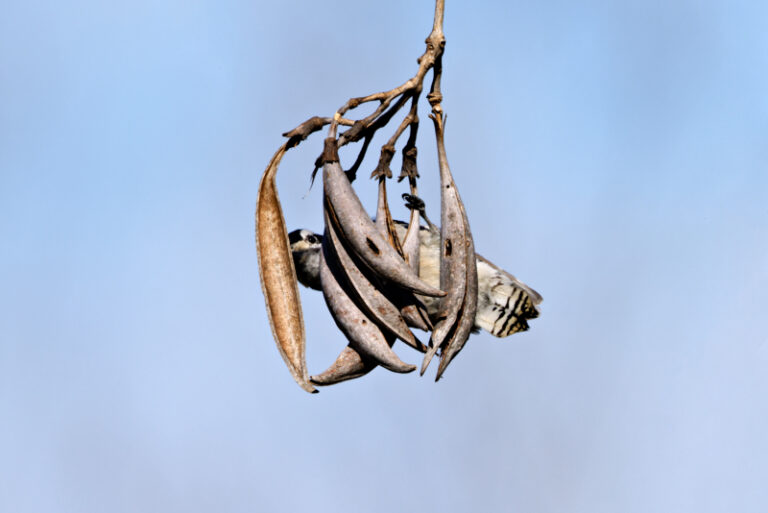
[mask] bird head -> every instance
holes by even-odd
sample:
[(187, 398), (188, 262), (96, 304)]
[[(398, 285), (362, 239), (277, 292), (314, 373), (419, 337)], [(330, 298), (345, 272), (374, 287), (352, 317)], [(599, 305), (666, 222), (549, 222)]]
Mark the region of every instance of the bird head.
[(322, 243), (322, 236), (305, 229), (298, 229), (289, 233), (289, 242), (296, 270), (298, 280), (303, 285), (317, 290), (321, 290), (320, 277), (320, 262)]

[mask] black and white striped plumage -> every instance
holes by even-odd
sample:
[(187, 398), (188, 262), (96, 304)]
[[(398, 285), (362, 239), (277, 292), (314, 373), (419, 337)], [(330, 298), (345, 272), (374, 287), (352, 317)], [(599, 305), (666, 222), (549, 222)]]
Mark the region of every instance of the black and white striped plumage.
[[(483, 329), (498, 337), (503, 337), (529, 329), (528, 320), (538, 317), (539, 313), (537, 306), (543, 299), (539, 294), (513, 276), (477, 254), (478, 290), (478, 307), (475, 319), (475, 329)], [(299, 282), (306, 286), (317, 290), (321, 289), (319, 276), (322, 236), (301, 228), (290, 233), (289, 240)], [(440, 235), (439, 231), (422, 226), (420, 230), (420, 260), (419, 277), (432, 286), (439, 287), (439, 259)], [(437, 314), (439, 298), (419, 296), (427, 308), (429, 314), (433, 317)], [(405, 235), (407, 224), (395, 220), (397, 233), (401, 240)]]

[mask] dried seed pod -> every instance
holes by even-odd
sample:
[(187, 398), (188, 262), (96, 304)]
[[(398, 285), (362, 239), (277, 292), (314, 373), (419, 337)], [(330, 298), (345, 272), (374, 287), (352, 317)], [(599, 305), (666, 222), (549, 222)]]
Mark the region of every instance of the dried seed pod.
[(467, 243), (466, 260), (467, 275), (465, 296), (461, 312), (459, 313), (457, 326), (442, 352), (435, 381), (439, 380), (450, 362), (461, 351), (469, 337), (474, 326), (478, 299), (478, 284), (476, 260), (474, 249), (473, 239), (469, 230), (469, 225), (463, 205), (461, 205), (467, 235), (466, 239)]
[[(421, 245), (420, 234), (420, 210), (412, 207), (409, 223), (401, 244), (404, 258), (411, 269), (418, 274), (420, 270), (420, 249)], [(431, 331), (433, 327), (423, 303), (412, 294), (404, 298), (401, 309), (401, 314), (409, 325), (427, 331)], [(411, 195), (403, 195), (404, 197), (413, 198), (417, 197), (416, 177), (409, 176)], [(415, 146), (412, 152), (415, 158)], [(415, 159), (413, 165), (415, 167)]]
[(342, 284), (345, 279), (343, 272), (330, 247), (329, 235), (327, 232), (324, 238), (320, 266), (320, 272), (323, 294), (327, 305), (337, 325), (345, 335), (353, 348), (366, 357), (371, 359), (391, 371), (402, 373), (407, 373), (415, 370), (415, 366), (402, 362), (392, 350), (378, 326), (363, 313), (350, 297)]
[(307, 392), (318, 392), (308, 381), (305, 351), (305, 334), (295, 268), (291, 254), (286, 227), (275, 183), (275, 176), (286, 149), (284, 144), (275, 154), (266, 169), (259, 186), (256, 211), (256, 240), (260, 280), (266, 304), (269, 321), (279, 351), (296, 382)]
[[(463, 346), (471, 330), (457, 330), (459, 324), (472, 326), (476, 313), (477, 276), (475, 263), (474, 248), (467, 218), (447, 161), (443, 133), (442, 116), (439, 114), (432, 116), (435, 128), (437, 142), (441, 184), (441, 243), (440, 286), (448, 293), (441, 301), (440, 312), (432, 334), (431, 346), (424, 358), (421, 370), (422, 375), (438, 348), (443, 346), (449, 334), (454, 333), (449, 342), (454, 348)], [(473, 299), (467, 300), (470, 287), (474, 290)]]
[(379, 365), (372, 360), (368, 359), (363, 359), (359, 353), (348, 344), (342, 351), (333, 364), (321, 374), (310, 377), (310, 381), (314, 384), (320, 386), (326, 386), (363, 376)]
[(419, 351), (427, 350), (422, 343), (416, 339), (401, 316), (397, 307), (375, 286), (371, 282), (360, 269), (347, 250), (341, 240), (337, 223), (330, 212), (326, 203), (325, 213), (326, 237), (330, 239), (330, 245), (350, 286), (359, 300), (358, 305), (364, 309), (369, 317), (382, 327)]
[[(385, 240), (367, 214), (342, 169), (335, 154), (335, 140), (330, 138), (326, 140), (326, 150), (323, 155), (332, 155), (325, 158), (323, 169), (324, 193), (332, 210), (339, 222), (343, 238), (372, 271), (395, 284), (423, 295), (436, 297), (445, 296), (444, 292), (425, 283), (411, 270), (397, 252)], [(329, 150), (330, 145), (333, 149)]]
[(412, 208), (408, 227), (402, 242), (402, 248), (405, 260), (412, 269), (418, 273), (420, 262), (420, 214), (418, 210)]
[[(320, 386), (326, 386), (357, 378), (367, 374), (377, 367), (378, 363), (371, 359), (363, 356), (356, 350), (351, 345), (347, 345), (342, 351), (332, 365), (322, 373), (316, 376), (311, 376), (310, 381), (314, 384)], [(387, 343), (391, 346), (396, 340), (394, 336), (385, 335)]]
[(441, 286), (447, 293), (446, 297), (441, 299), (440, 311), (432, 333), (431, 346), (424, 358), (421, 370), (422, 375), (425, 371), (433, 356), (443, 343), (447, 335), (454, 329), (466, 295), (467, 267), (467, 247), (466, 232), (461, 214), (458, 197), (452, 180), (447, 186), (442, 184), (444, 174), (441, 168), (442, 210), (441, 220), (440, 281)]
[[(386, 181), (384, 177), (380, 177), (378, 187), (377, 214), (376, 213), (375, 224), (380, 232), (389, 243), (397, 252), (402, 258), (403, 254), (399, 238), (397, 237), (394, 225), (388, 205), (386, 186)], [(414, 273), (418, 275), (416, 271)]]
[[(406, 299), (403, 303), (398, 302), (395, 298), (395, 304), (405, 304), (400, 309), (400, 313), (408, 326), (413, 327), (428, 332), (432, 331), (433, 327), (427, 313), (426, 307), (416, 298), (411, 293), (411, 297)], [(425, 353), (426, 348), (415, 348)]]

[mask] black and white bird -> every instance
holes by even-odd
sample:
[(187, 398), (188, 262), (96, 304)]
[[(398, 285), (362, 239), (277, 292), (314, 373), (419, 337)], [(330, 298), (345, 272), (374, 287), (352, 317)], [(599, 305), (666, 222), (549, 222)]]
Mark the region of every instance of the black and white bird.
[[(483, 329), (498, 337), (505, 337), (529, 329), (528, 320), (539, 317), (538, 305), (543, 298), (534, 290), (510, 274), (478, 254), (476, 256), (478, 279), (478, 306), (475, 321), (475, 330)], [(321, 290), (320, 271), (320, 261), (323, 236), (304, 229), (299, 229), (289, 233), (289, 241), (299, 282), (312, 289)], [(420, 226), (420, 256), (419, 277), (427, 283), (435, 287), (439, 287), (440, 266), (439, 261), (440, 235), (439, 229), (430, 222), (430, 228)], [(434, 319), (438, 312), (438, 299), (424, 296), (418, 296), (427, 308), (428, 314)], [(407, 224), (399, 221), (395, 222), (398, 237), (403, 240), (407, 229)]]

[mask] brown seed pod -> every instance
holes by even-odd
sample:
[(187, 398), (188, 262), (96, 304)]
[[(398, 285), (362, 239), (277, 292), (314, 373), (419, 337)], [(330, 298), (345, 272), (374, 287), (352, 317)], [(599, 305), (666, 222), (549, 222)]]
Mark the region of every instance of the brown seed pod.
[(286, 150), (286, 145), (282, 145), (272, 158), (263, 175), (259, 187), (255, 217), (256, 233), (256, 241), (260, 279), (266, 304), (269, 321), (279, 351), (296, 382), (305, 390), (312, 393), (318, 392), (308, 381), (305, 351), (305, 332), (296, 275), (284, 219), (275, 184), (275, 176), (282, 158)]
[[(411, 213), (407, 229), (404, 234), (401, 244), (403, 255), (410, 268), (416, 273), (420, 273), (421, 234), (420, 219), (420, 211), (416, 208), (411, 208)], [(427, 310), (423, 303), (411, 293), (408, 297), (404, 298), (403, 306), (401, 308), (401, 314), (409, 325), (425, 331), (432, 331), (433, 327), (428, 315)], [(412, 176), (409, 179), (412, 198), (417, 196), (416, 178)]]
[[(400, 313), (407, 325), (430, 333), (433, 328), (428, 316), (426, 308), (412, 293), (406, 292), (407, 295), (401, 299), (394, 297), (393, 302), (397, 305), (404, 305), (400, 307)], [(415, 348), (422, 352), (426, 352), (427, 348), (423, 346)]]
[[(323, 166), (324, 195), (338, 220), (343, 238), (372, 271), (386, 279), (402, 287), (424, 295), (436, 297), (445, 296), (444, 292), (425, 283), (407, 266), (403, 259), (383, 237), (369, 217), (343, 171), (338, 161), (330, 162), (326, 161)], [(332, 139), (326, 139), (326, 145), (337, 143)]]
[[(379, 365), (374, 360), (364, 357), (356, 350), (350, 344), (345, 347), (331, 366), (322, 373), (316, 376), (311, 376), (310, 381), (314, 384), (320, 386), (326, 386), (357, 378), (367, 374)], [(390, 335), (385, 335), (385, 339), (390, 346), (396, 341), (395, 337)]]
[(383, 176), (379, 178), (378, 191), (377, 212), (375, 220), (375, 225), (383, 236), (402, 258), (403, 254), (399, 238), (396, 235), (394, 225), (388, 205), (386, 187), (386, 180)]
[(321, 281), (324, 298), (335, 322), (350, 342), (351, 346), (361, 354), (394, 372), (405, 373), (413, 371), (416, 367), (401, 361), (391, 348), (380, 329), (353, 301), (345, 287), (349, 287), (340, 264), (336, 259), (330, 246), (330, 237), (327, 232), (324, 238), (320, 266)]
[(326, 203), (325, 208), (326, 237), (330, 237), (330, 246), (358, 300), (358, 305), (363, 308), (369, 317), (382, 327), (405, 342), (409, 345), (422, 352), (426, 350), (423, 344), (415, 338), (400, 314), (398, 309), (364, 274), (348, 252), (340, 238), (339, 228), (335, 218)]
[(404, 257), (409, 266), (416, 272), (418, 272), (420, 264), (420, 214), (418, 210), (412, 208), (411, 212), (408, 227), (402, 242), (402, 246)]
[(343, 350), (331, 366), (319, 375), (309, 377), (313, 384), (320, 386), (326, 386), (353, 379), (360, 377), (368, 373), (379, 365), (375, 361), (368, 359), (363, 359), (357, 351), (348, 344)]
[(458, 322), (455, 330), (442, 351), (440, 363), (436, 376), (435, 381), (439, 380), (450, 362), (461, 351), (469, 337), (474, 326), (478, 299), (478, 284), (476, 260), (473, 239), (469, 230), (469, 225), (463, 205), (460, 204), (467, 235), (466, 267), (467, 271), (465, 296), (461, 311), (458, 316)]
[[(453, 334), (448, 342), (453, 347), (452, 352), (456, 352), (456, 347), (463, 347), (470, 333), (477, 310), (477, 277), (473, 242), (466, 215), (448, 164), (444, 143), (442, 115), (438, 112), (432, 116), (436, 134), (441, 183), (441, 241), (440, 286), (448, 293), (441, 301), (441, 307), (431, 340), (432, 345), (425, 356), (421, 370), (423, 374), (437, 350), (444, 345), (449, 334)], [(459, 325), (463, 326), (468, 329), (458, 329)]]

